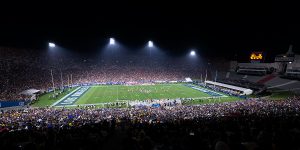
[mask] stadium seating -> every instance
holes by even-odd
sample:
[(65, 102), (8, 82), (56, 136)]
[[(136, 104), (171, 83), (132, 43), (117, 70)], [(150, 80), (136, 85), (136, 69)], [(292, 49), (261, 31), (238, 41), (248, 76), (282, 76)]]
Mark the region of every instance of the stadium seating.
[(61, 55), (59, 61), (54, 57), (49, 56), (46, 51), (36, 51), (27, 49), (0, 48), (1, 53), (0, 70), (0, 100), (12, 100), (27, 99), (30, 97), (25, 97), (18, 94), (25, 90), (33, 88), (43, 91), (47, 91), (52, 88), (52, 86), (50, 70), (53, 70), (54, 84), (56, 88), (61, 88), (61, 71), (64, 86), (68, 84), (68, 80), (74, 84), (97, 83), (114, 83), (135, 82), (142, 83), (158, 81), (185, 81), (185, 77), (200, 78), (203, 69), (200, 67), (195, 67), (187, 61), (179, 61), (173, 58), (165, 57), (154, 59), (150, 59), (146, 56), (141, 56), (131, 55), (124, 58), (109, 59), (99, 58), (101, 61), (94, 59), (87, 59), (69, 54)]
[(187, 106), (150, 108), (148, 107), (123, 109), (99, 109), (92, 106), (84, 108), (66, 109), (44, 108), (35, 108), (0, 111), (0, 149), (97, 149), (206, 149), (208, 150), (227, 147), (227, 149), (243, 149), (250, 150), (254, 148), (259, 149), (300, 149), (298, 142), (300, 139), (299, 129), (300, 125), (299, 118), (300, 114), (299, 110), (300, 104), (299, 97), (293, 97), (283, 100), (272, 101), (261, 99), (250, 99), (238, 102), (224, 103), (206, 104), (198, 106)]

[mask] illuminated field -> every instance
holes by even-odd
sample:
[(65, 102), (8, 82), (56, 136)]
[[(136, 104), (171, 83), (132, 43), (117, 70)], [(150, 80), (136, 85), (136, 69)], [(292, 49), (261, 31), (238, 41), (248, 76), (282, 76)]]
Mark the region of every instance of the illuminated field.
[[(99, 104), (118, 102), (124, 102), (138, 100), (163, 99), (189, 98), (193, 98), (195, 100), (186, 102), (185, 104), (198, 104), (210, 102), (215, 102), (232, 101), (239, 100), (239, 98), (223, 95), (225, 94), (215, 92), (207, 89), (196, 86), (192, 86), (184, 84), (160, 84), (156, 85), (137, 85), (133, 86), (119, 85), (108, 85), (85, 87), (79, 87), (75, 89), (67, 94), (63, 94), (60, 98), (61, 99), (51, 100), (52, 103), (51, 106), (71, 106), (95, 104)], [(45, 105), (49, 105), (49, 100), (44, 100), (50, 96), (45, 96), (32, 106), (43, 107), (45, 103)], [(219, 98), (212, 101), (206, 99), (210, 98)]]
[(83, 96), (79, 98), (76, 104), (91, 104), (105, 102), (112, 102), (118, 100), (137, 100), (158, 99), (162, 99), (189, 98), (196, 98), (207, 97), (211, 96), (207, 94), (191, 88), (187, 87), (183, 85), (179, 84), (169, 85), (163, 84), (161, 85), (151, 85), (129, 86), (116, 85), (112, 86), (99, 86), (91, 87)]

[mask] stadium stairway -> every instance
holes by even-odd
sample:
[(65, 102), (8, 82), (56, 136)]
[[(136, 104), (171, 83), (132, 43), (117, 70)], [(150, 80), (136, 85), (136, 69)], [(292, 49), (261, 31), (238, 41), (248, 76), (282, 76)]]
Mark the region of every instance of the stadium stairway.
[(269, 81), (275, 78), (276, 76), (273, 74), (269, 74), (271, 75), (267, 75), (262, 78), (261, 79), (257, 81), (257, 83), (262, 84), (264, 84)]

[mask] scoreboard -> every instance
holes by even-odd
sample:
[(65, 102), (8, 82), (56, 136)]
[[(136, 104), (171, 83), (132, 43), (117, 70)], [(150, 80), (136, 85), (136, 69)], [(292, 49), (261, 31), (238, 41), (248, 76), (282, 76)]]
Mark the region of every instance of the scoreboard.
[(264, 52), (252, 52), (250, 55), (250, 61), (253, 62), (258, 63), (262, 61), (263, 61), (264, 58), (263, 53)]
[(250, 60), (262, 60), (263, 59), (263, 55), (262, 52), (252, 52), (250, 56)]

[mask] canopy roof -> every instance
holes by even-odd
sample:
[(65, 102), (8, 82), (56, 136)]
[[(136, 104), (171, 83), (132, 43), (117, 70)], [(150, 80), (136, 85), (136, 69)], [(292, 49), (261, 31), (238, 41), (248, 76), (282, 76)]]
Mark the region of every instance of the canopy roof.
[(40, 90), (34, 89), (28, 89), (23, 91), (19, 94), (24, 95), (33, 95), (39, 92), (40, 92)]
[(247, 95), (253, 94), (251, 93), (254, 92), (250, 89), (245, 88), (232, 85), (222, 83), (210, 81), (205, 81), (205, 83), (214, 85), (227, 88), (230, 89), (240, 91)]

